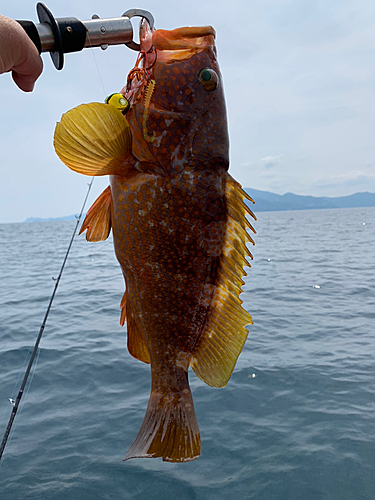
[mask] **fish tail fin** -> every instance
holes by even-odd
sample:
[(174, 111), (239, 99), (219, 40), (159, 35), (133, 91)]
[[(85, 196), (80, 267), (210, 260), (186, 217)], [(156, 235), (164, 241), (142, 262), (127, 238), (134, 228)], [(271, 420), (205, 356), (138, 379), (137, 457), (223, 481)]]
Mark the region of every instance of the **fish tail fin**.
[(185, 462), (194, 460), (200, 456), (200, 436), (190, 389), (188, 384), (180, 394), (173, 393), (163, 394), (152, 391), (144, 419), (137, 436), (125, 456), (124, 461), (133, 458), (152, 458), (161, 457), (163, 461), (174, 462)]

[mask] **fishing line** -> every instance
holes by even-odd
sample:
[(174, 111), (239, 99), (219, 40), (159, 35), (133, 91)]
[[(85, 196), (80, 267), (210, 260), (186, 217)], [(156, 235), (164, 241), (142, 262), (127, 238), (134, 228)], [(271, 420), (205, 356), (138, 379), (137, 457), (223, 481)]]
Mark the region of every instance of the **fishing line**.
[(91, 50), (97, 70), (99, 78), (105, 96), (106, 95), (107, 95), (104, 85), (99, 68), (95, 54), (94, 49), (92, 46), (89, 34), (87, 31), (87, 37), (89, 41)]
[(20, 404), (21, 399), (24, 393), (25, 387), (35, 358), (38, 353), (38, 349), (46, 324), (54, 298), (68, 257), (84, 210), (94, 179), (92, 176), (91, 182), (88, 185), (88, 189), (79, 215), (66, 253), (58, 276), (55, 282), (55, 286), (52, 294), (38, 335), (24, 376), (16, 399), (12, 404), (13, 406), (12, 412), (0, 446), (0, 461), (9, 437), (16, 414)]

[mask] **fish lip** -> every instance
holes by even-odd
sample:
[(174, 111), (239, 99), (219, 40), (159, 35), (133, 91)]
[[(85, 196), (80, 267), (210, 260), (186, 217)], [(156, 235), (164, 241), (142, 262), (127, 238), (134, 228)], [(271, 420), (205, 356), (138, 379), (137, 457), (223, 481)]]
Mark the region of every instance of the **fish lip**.
[(152, 39), (154, 45), (157, 50), (182, 50), (190, 49), (192, 50), (203, 49), (208, 46), (213, 45), (216, 35), (214, 28), (210, 26), (205, 26), (203, 27), (187, 27), (177, 28), (173, 30), (162, 30), (160, 29), (153, 32)]
[[(206, 25), (208, 26), (194, 26), (182, 27), (167, 31), (173, 39), (182, 38), (197, 38), (211, 35), (216, 37), (216, 32), (212, 26)], [(164, 31), (163, 29), (159, 31)]]

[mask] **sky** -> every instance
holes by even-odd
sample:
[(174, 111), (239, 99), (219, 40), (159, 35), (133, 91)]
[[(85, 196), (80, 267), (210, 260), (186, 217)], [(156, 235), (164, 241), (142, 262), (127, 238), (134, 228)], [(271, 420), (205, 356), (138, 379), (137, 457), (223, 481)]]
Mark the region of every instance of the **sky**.
[[(213, 25), (217, 34), (218, 58), (224, 82), (230, 137), (230, 172), (243, 186), (282, 194), (289, 192), (302, 195), (325, 196), (342, 196), (363, 191), (375, 192), (375, 2), (371, 0), (235, 0), (228, 1), (191, 0), (187, 2), (139, 0), (135, 3), (116, 0), (99, 1), (95, 0), (45, 0), (46, 4), (55, 17), (74, 17), (87, 21), (94, 13), (103, 18), (119, 17), (128, 9), (136, 7), (148, 10), (154, 15), (156, 28), (171, 29), (182, 26)], [(0, 76), (0, 223), (21, 222), (28, 217), (59, 217), (79, 212), (90, 178), (72, 172), (61, 163), (54, 151), (52, 141), (55, 125), (63, 113), (82, 103), (103, 101), (106, 96), (121, 89), (136, 59), (136, 53), (124, 46), (113, 46), (104, 51), (98, 48), (65, 55), (65, 67), (60, 72), (55, 69), (48, 53), (43, 54), (44, 70), (32, 93), (24, 93), (16, 87), (9, 73)], [(11, 18), (38, 21), (35, 1), (21, 0), (14, 2), (0, 0), (0, 13)], [(108, 186), (108, 178), (95, 178), (89, 204)], [(138, 19), (132, 24), (138, 32)]]

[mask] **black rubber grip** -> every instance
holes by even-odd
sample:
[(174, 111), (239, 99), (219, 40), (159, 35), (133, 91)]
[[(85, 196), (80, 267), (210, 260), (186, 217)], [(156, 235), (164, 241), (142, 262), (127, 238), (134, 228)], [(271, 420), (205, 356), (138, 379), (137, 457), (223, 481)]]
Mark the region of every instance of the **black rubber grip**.
[(72, 18), (57, 18), (56, 20), (61, 35), (63, 52), (65, 53), (81, 51), (84, 47), (86, 39), (86, 35), (87, 31), (83, 23), (76, 18), (70, 17)]
[(41, 43), (39, 35), (36, 27), (34, 23), (30, 21), (22, 20), (17, 20), (17, 21), (23, 28), (36, 47), (39, 53), (41, 53)]

